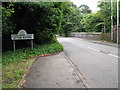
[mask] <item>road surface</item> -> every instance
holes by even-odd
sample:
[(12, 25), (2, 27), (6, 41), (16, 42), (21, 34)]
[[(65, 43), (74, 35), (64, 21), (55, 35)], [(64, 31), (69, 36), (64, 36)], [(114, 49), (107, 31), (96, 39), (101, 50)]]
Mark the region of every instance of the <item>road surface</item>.
[(58, 41), (64, 46), (64, 50), (65, 54), (66, 54), (77, 69), (81, 74), (85, 80), (91, 88), (118, 88), (118, 57), (118, 49), (119, 48), (115, 47), (104, 45), (93, 43), (83, 39), (70, 37), (69, 38), (63, 37), (58, 37)]

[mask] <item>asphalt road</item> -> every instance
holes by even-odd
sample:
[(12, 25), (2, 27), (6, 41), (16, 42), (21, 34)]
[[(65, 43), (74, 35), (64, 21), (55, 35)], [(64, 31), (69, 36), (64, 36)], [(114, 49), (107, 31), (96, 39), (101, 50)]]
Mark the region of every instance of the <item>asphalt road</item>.
[(58, 37), (58, 41), (64, 46), (64, 51), (69, 58), (77, 69), (78, 70), (89, 85), (92, 88), (118, 88), (118, 55), (118, 49), (119, 48), (110, 46), (98, 44), (90, 42), (89, 42), (86, 40), (78, 38), (73, 38)]

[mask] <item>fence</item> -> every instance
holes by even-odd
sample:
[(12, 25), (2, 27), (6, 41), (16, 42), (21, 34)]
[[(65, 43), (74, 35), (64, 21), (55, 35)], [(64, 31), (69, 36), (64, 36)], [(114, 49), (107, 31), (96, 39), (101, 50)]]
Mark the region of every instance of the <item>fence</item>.
[(102, 40), (107, 41), (111, 41), (111, 33), (101, 33), (100, 37), (101, 39)]
[[(120, 43), (120, 26), (118, 26), (118, 32), (117, 32), (117, 25), (115, 25), (113, 26), (113, 41), (116, 42)], [(118, 41), (117, 41), (118, 38)], [(117, 34), (118, 33), (118, 34)], [(117, 36), (118, 35), (118, 36)]]

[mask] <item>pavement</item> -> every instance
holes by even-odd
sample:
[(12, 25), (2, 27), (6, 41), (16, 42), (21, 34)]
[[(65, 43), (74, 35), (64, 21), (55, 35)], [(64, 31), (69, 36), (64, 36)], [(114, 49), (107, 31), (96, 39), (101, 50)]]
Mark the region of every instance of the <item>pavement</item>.
[(73, 67), (70, 63), (69, 60), (64, 53), (65, 52), (62, 52), (56, 55), (41, 57), (37, 57), (37, 58), (32, 67), (30, 71), (31, 71), (29, 75), (27, 77), (27, 81), (24, 85), (24, 88), (84, 88), (86, 87), (81, 80), (79, 76), (76, 72)]

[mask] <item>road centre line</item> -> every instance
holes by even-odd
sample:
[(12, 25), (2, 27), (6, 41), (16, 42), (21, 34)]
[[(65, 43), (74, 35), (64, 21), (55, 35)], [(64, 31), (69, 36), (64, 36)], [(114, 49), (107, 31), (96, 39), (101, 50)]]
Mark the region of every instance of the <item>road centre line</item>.
[[(102, 52), (100, 50), (89, 47), (86, 47), (95, 51)], [(114, 56), (112, 57), (120, 58), (119, 56), (108, 53), (107, 55)]]
[(120, 58), (119, 56), (111, 54), (107, 54), (109, 55), (117, 58)]
[(89, 47), (87, 48), (100, 52), (100, 50)]

